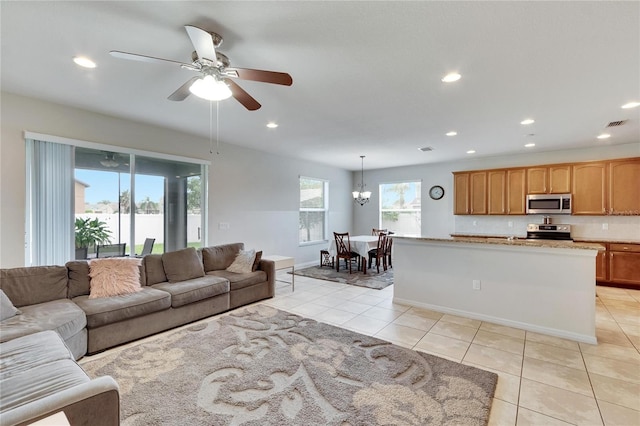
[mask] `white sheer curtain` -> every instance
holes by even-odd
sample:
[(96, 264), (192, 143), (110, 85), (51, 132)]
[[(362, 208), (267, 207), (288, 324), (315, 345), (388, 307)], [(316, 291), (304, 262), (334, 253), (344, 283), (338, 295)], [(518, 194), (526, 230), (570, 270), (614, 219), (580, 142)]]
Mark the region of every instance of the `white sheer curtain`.
[(74, 257), (74, 147), (70, 145), (27, 139), (26, 144), (27, 174), (27, 202), (26, 211), (27, 215), (26, 238), (26, 265), (30, 266), (43, 265), (63, 265)]

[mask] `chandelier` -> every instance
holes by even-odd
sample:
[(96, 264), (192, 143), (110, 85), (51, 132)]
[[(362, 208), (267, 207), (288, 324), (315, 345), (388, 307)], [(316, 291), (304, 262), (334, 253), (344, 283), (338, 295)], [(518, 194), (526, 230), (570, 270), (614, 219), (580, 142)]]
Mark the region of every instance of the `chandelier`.
[(361, 174), (361, 182), (357, 185), (359, 190), (351, 192), (354, 199), (354, 201), (362, 206), (368, 202), (369, 202), (371, 195), (371, 191), (365, 191), (364, 176), (364, 160), (365, 156), (361, 154), (360, 158), (362, 163)]

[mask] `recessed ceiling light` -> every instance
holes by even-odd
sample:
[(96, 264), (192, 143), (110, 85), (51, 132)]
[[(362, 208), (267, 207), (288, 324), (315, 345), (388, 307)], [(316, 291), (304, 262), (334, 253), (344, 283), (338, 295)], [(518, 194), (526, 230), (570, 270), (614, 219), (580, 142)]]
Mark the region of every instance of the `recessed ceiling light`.
[(74, 63), (75, 63), (80, 66), (86, 68), (96, 68), (96, 63), (89, 59), (89, 58), (81, 56), (78, 56), (73, 58)]
[(268, 123), (267, 123), (266, 127), (273, 129), (278, 127), (278, 124), (274, 122), (270, 122)]
[(526, 119), (520, 122), (520, 124), (524, 125), (528, 125), (533, 123), (536, 121), (532, 119)]
[(458, 81), (461, 77), (461, 75), (460, 74), (456, 72), (453, 72), (448, 74), (441, 79), (441, 81), (446, 82), (453, 82)]
[(477, 152), (474, 150), (469, 150), (465, 153), (469, 154), (473, 154)]
[(599, 135), (598, 134), (597, 139), (606, 139), (610, 137), (612, 135), (605, 133)]
[(640, 106), (640, 102), (630, 102), (625, 104), (620, 108), (627, 109), (634, 108)]
[(455, 131), (451, 131), (447, 133), (446, 132), (446, 136), (456, 136), (457, 134), (457, 132)]
[(528, 143), (524, 145), (524, 147), (529, 148), (530, 148), (535, 146), (535, 143)]

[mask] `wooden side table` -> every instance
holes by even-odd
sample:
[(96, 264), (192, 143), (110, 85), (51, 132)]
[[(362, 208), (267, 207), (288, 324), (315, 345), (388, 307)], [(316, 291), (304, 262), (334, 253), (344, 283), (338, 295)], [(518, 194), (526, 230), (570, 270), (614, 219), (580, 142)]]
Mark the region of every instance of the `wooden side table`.
[(262, 259), (273, 261), (275, 264), (275, 271), (284, 269), (291, 268), (292, 279), (291, 281), (292, 287), (292, 291), (296, 290), (295, 289), (295, 273), (294, 275), (295, 269), (295, 261), (293, 257), (282, 256), (278, 255), (268, 255), (266, 256), (262, 256)]

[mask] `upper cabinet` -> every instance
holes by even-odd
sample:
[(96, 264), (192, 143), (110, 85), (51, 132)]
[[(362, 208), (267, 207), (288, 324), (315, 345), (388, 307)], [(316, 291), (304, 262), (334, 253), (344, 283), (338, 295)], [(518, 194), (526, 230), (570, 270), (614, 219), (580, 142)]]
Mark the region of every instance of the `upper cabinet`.
[(640, 159), (617, 160), (609, 163), (608, 213), (614, 215), (640, 215)]
[(581, 163), (548, 165), (520, 168), (454, 172), (454, 214), (526, 215), (526, 194), (557, 194), (572, 193), (572, 215), (640, 215), (640, 157), (624, 159)]
[(492, 170), (487, 172), (488, 189), (488, 193), (487, 197), (488, 201), (488, 214), (493, 215), (499, 215), (506, 214), (506, 171), (502, 170)]
[(469, 173), (454, 173), (454, 215), (465, 215), (470, 213), (469, 202)]
[(470, 214), (475, 215), (482, 215), (487, 214), (487, 172), (482, 171), (480, 172), (473, 172), (469, 174), (470, 190)]
[(534, 167), (527, 168), (527, 194), (533, 194), (560, 193), (571, 193), (571, 165), (557, 165)]
[(514, 215), (522, 215), (526, 214), (526, 169), (512, 169), (506, 171), (506, 184), (507, 182), (506, 196), (507, 214)]
[(476, 172), (460, 172), (454, 173), (454, 214), (459, 215), (471, 214), (472, 215), (482, 215), (487, 214), (487, 173), (484, 171)]
[(607, 163), (603, 162), (595, 163), (584, 163), (573, 165), (572, 215), (606, 215), (606, 203), (607, 175), (606, 173)]

